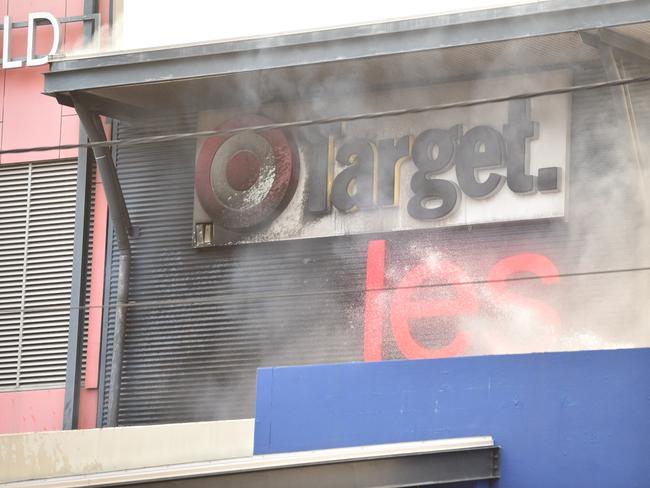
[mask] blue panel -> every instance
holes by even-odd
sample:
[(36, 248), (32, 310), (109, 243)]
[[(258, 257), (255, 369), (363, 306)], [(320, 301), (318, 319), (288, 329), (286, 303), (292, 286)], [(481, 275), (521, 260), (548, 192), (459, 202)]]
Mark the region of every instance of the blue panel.
[(345, 364), (259, 369), (258, 376), (255, 453), (259, 454), (477, 435), (492, 435), (502, 448), (502, 478), (498, 487), (583, 487), (650, 486), (650, 349), (623, 350), (474, 357), (432, 360)]

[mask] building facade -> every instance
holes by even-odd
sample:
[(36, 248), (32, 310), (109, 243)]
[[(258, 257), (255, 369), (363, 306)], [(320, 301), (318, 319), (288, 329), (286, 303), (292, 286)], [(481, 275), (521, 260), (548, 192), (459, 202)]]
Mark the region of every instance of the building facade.
[[(252, 417), (255, 371), (262, 366), (641, 347), (648, 345), (644, 297), (647, 290), (644, 145), (646, 84), (597, 85), (644, 74), (643, 58), (620, 41), (644, 42), (643, 6), (632, 2), (557, 5), (551, 2), (490, 11), (464, 14), (385, 24), (368, 33), (362, 27), (272, 38), (62, 60), (53, 64), (45, 86), (64, 103), (79, 105), (77, 92), (92, 98), (93, 112), (118, 117), (117, 139), (214, 131), (213, 136), (171, 138), (113, 148), (119, 210), (108, 255), (100, 393), (101, 425), (130, 424)], [(118, 343), (111, 338), (117, 323)]]
[[(78, 150), (73, 148), (35, 153), (3, 154), (0, 160), (1, 238), (0, 263), (0, 328), (1, 332), (0, 375), (0, 433), (62, 429), (66, 365), (75, 243), (77, 197), (87, 192), (91, 202), (87, 208), (89, 221), (87, 234), (88, 262), (83, 272), (88, 274), (88, 285), (84, 291), (84, 302), (101, 308), (107, 215), (107, 209), (101, 185), (94, 170), (80, 187)], [(3, 65), (1, 73), (2, 150), (38, 146), (55, 146), (78, 143), (81, 138), (79, 120), (73, 109), (63, 107), (50, 97), (43, 95), (43, 73), (48, 70), (47, 57), (39, 64), (28, 66), (26, 56), (30, 53), (36, 58), (52, 53), (61, 55), (83, 49), (85, 36), (89, 39), (109, 18), (108, 3), (57, 0), (53, 1), (4, 1), (0, 6), (0, 13), (3, 17)], [(101, 314), (90, 308), (83, 318), (86, 344), (84, 348), (85, 376), (81, 426), (94, 427), (96, 406)], [(54, 18), (56, 28), (48, 21), (37, 23), (33, 31), (33, 50), (28, 48), (30, 14)]]
[[(558, 479), (539, 476), (529, 436), (538, 436), (543, 460), (563, 440), (578, 439), (562, 452), (565, 464), (593, 481), (594, 472), (576, 453), (604, 454), (593, 445), (610, 440), (620, 447), (616, 474), (640, 483), (647, 471), (640, 455), (621, 454), (625, 445), (642, 451), (650, 427), (641, 414), (648, 398), (637, 372), (647, 363), (648, 329), (648, 134), (650, 130), (648, 55), (650, 8), (645, 1), (548, 2), (306, 33), (132, 51), (72, 55), (52, 60), (43, 91), (77, 114), (94, 148), (83, 164), (87, 171), (96, 164), (109, 210), (105, 257), (93, 247), (89, 300), (83, 293), (83, 272), (72, 285), (62, 422), (68, 429), (83, 426), (86, 414), (105, 427), (256, 418), (256, 454), (471, 436), (494, 436), (483, 448), (492, 470), (465, 481), (498, 479), (498, 443), (504, 452), (502, 486), (522, 486), (526, 475), (542, 484)], [(72, 263), (82, 270), (88, 233), (79, 231)], [(597, 405), (589, 402), (608, 391), (596, 385), (616, 385), (616, 397)], [(77, 224), (90, 221), (90, 207), (77, 200)], [(84, 414), (84, 395), (96, 386), (96, 408)], [(89, 302), (88, 339), (84, 340), (83, 306), (74, 305)], [(615, 416), (622, 430), (598, 424)], [(515, 465), (517, 447), (530, 464)], [(516, 433), (507, 431), (511, 416), (518, 418)], [(101, 302), (93, 302), (93, 284), (97, 287)], [(112, 119), (111, 134), (100, 117)], [(98, 230), (91, 242), (104, 242)]]

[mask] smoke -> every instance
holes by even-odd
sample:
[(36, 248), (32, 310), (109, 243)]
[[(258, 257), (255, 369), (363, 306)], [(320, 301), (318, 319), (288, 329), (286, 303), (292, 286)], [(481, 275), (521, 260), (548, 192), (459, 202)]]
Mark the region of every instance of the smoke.
[[(503, 288), (488, 284), (474, 285), (475, 291), (484, 305), (480, 313), (459, 318), (456, 328), (472, 337), (467, 354), (495, 354), (634, 347), (650, 345), (647, 296), (650, 275), (646, 270), (607, 274), (588, 274), (601, 271), (633, 269), (648, 266), (648, 170), (647, 117), (642, 106), (649, 93), (648, 87), (641, 86), (630, 89), (632, 111), (636, 116), (640, 138), (636, 141), (624, 116), (621, 90), (606, 89), (576, 94), (572, 100), (569, 163), (567, 170), (567, 209), (565, 221), (544, 223), (520, 244), (508, 245), (508, 252), (535, 252), (550, 257), (560, 275), (586, 273), (586, 276), (563, 277), (544, 283), (540, 280), (507, 283)], [(600, 66), (595, 64), (574, 70), (574, 84), (588, 82), (603, 76)], [(508, 255), (497, 246), (483, 248), (482, 259), (494, 263)], [(435, 323), (429, 322), (429, 342), (436, 343)], [(513, 59), (521, 59), (525, 55), (515, 47), (507, 55)], [(481, 267), (471, 259), (464, 265), (469, 269)], [(513, 278), (532, 275), (526, 272), (513, 274)], [(640, 145), (640, 150), (635, 152), (635, 142)]]
[[(480, 283), (428, 289), (413, 294), (420, 300), (431, 303), (457, 299), (461, 287), (470, 288), (476, 304), (466, 307), (467, 312), (412, 320), (410, 332), (417, 341), (434, 352), (441, 350), (459, 333), (466, 334), (469, 344), (460, 354), (501, 354), (646, 346), (650, 343), (650, 333), (646, 324), (648, 310), (645, 298), (648, 289), (648, 274), (643, 271), (592, 275), (588, 273), (647, 266), (648, 212), (644, 181), (647, 177), (643, 164), (638, 164), (630, 142), (629, 127), (613, 122), (616, 99), (609, 88), (596, 92), (576, 95), (572, 101), (570, 136), (564, 193), (567, 199), (565, 218), (546, 222), (508, 225), (505, 230), (513, 239), (499, 238), (500, 227), (480, 227), (454, 231), (439, 230), (410, 237), (387, 236), (389, 249), (386, 266), (387, 287), (398, 288), (405, 275), (421, 262), (426, 264), (435, 278), (441, 260), (452, 262), (467, 273), (459, 280)], [(546, 258), (553, 265), (537, 273), (515, 268), (505, 279), (548, 274), (569, 275), (587, 273), (582, 276), (508, 283), (501, 287), (485, 283), (495, 265), (512, 256), (529, 253)], [(400, 119), (363, 124), (362, 134), (375, 140), (397, 134), (401, 126), (440, 127), (439, 117), (419, 116), (416, 121)], [(395, 341), (395, 327), (391, 313), (396, 304), (393, 291), (383, 292), (384, 358), (410, 357)], [(362, 73), (354, 80), (346, 80), (348, 91), (356, 96), (344, 102), (349, 111), (376, 111), (379, 94), (367, 89)], [(329, 97), (315, 97), (299, 115), (320, 114), (342, 109)], [(363, 320), (364, 301), (359, 300), (346, 308), (347, 323), (351, 326)], [(549, 99), (541, 99), (533, 104), (533, 120), (541, 120), (541, 112), (551, 106)], [(576, 73), (577, 83), (601, 74), (595, 67), (591, 72)], [(283, 353), (274, 349), (268, 359), (269, 364), (282, 364)], [(484, 96), (478, 80), (470, 89), (473, 98)], [(407, 183), (412, 170), (412, 161), (402, 167), (403, 179)], [(523, 77), (517, 92), (540, 88), (534, 83), (527, 87)], [(457, 112), (443, 114), (448, 120), (456, 122), (464, 117)], [(354, 332), (340, 328), (339, 339), (345, 341)], [(414, 104), (403, 92), (398, 101), (389, 103)], [(471, 110), (470, 120), (481, 120), (480, 110)], [(314, 358), (311, 354), (295, 356), (297, 362)], [(499, 120), (497, 107), (489, 107), (495, 120)], [(544, 138), (549, 126), (542, 125), (539, 138)], [(533, 140), (530, 149), (539, 152), (539, 142)], [(261, 103), (259, 109), (268, 112), (274, 107)], [(299, 218), (301, 208), (297, 208), (289, 222)], [(507, 56), (517, 58), (521, 54), (514, 48)], [(541, 165), (536, 153), (537, 164), (531, 171), (535, 175)], [(281, 230), (265, 238), (281, 236), (287, 229)], [(372, 219), (372, 214), (360, 214), (359, 219)], [(292, 349), (292, 341), (285, 341), (285, 349)], [(341, 79), (324, 81), (335, 86)], [(351, 123), (345, 130), (355, 134)], [(409, 192), (405, 183), (402, 194)], [(641, 155), (648, 153), (643, 145)]]
[[(647, 317), (648, 273), (643, 271), (603, 274), (588, 273), (648, 266), (648, 224), (647, 165), (650, 116), (643, 113), (650, 91), (640, 87), (630, 92), (639, 125), (640, 163), (630, 141), (629, 127), (618, 119), (619, 102), (610, 89), (532, 101), (532, 120), (541, 120), (539, 138), (530, 142), (532, 173), (557, 163), (547, 141), (558, 141), (548, 132), (559, 131), (568, 141), (562, 198), (566, 198), (564, 217), (544, 220), (445, 227), (425, 222), (420, 230), (376, 234), (369, 222), (380, 221), (379, 210), (359, 211), (354, 218), (363, 235), (273, 243), (253, 243), (201, 251), (190, 249), (190, 222), (160, 253), (158, 264), (162, 270), (152, 278), (134, 268), (134, 281), (144, 288), (164, 279), (170, 283), (170, 290), (161, 290), (162, 299), (179, 291), (220, 298), (212, 305), (196, 309), (190, 321), (185, 315), (187, 307), (179, 306), (167, 319), (185, 340), (199, 322), (205, 344), (182, 347), (201, 355), (202, 371), (192, 373), (200, 386), (194, 405), (187, 405), (187, 416), (204, 419), (208, 408), (215, 418), (250, 416), (255, 367), (362, 359), (367, 321), (365, 283), (368, 239), (386, 239), (385, 290), (381, 294), (382, 358), (388, 359), (424, 357), (398, 343), (395, 311), (411, 306), (451, 303), (450, 307), (409, 319), (407, 331), (423, 349), (438, 352), (463, 333), (467, 342), (452, 353), (459, 355), (501, 354), (648, 346), (650, 339)], [(546, 74), (534, 62), (564, 61), (559, 74), (553, 65), (553, 87), (602, 79), (603, 73), (595, 55), (573, 67), (570, 56), (585, 56), (584, 47), (542, 55), (548, 44), (528, 39), (511, 43), (458, 49), (334, 65), (241, 75), (230, 85), (215, 85), (202, 93), (179, 94), (174, 101), (180, 113), (198, 112), (198, 128), (213, 128), (239, 113), (256, 113), (281, 121), (399, 108), (475, 98), (498, 93), (519, 93), (538, 88)], [(335, 146), (355, 136), (373, 140), (411, 135), (430, 128), (448, 129), (461, 122), (466, 130), (485, 123), (501, 132), (507, 116), (506, 103), (484, 107), (345, 124)], [(279, 239), (292, 230), (318, 235), (319, 220), (304, 218), (304, 201), (296, 197), (275, 223), (259, 233), (259, 240)], [(317, 157), (310, 153), (309, 138), (328, 138), (332, 127), (316, 126), (308, 132), (292, 131), (303, 166)], [(427, 281), (401, 301), (395, 298), (405, 279), (417, 265), (428, 271)], [(415, 166), (410, 158), (401, 165), (401, 205), (405, 204)], [(511, 281), (500, 286), (486, 282), (496, 274), (507, 279), (540, 275), (575, 275), (543, 280)], [(185, 218), (189, 221), (191, 178), (183, 185)], [(186, 152), (177, 167), (191, 173), (194, 159)], [(448, 263), (461, 271), (451, 278), (440, 273)], [(180, 277), (189, 268), (197, 270), (192, 279), (180, 284)], [(304, 195), (305, 179), (299, 181), (296, 195)], [(167, 201), (166, 212), (172, 212), (176, 203)], [(167, 187), (156, 190), (159, 195), (175, 189)], [(554, 110), (566, 101), (567, 111)], [(146, 240), (147, 222), (141, 223)], [(188, 353), (188, 365), (196, 360)]]
[(113, 18), (111, 24), (104, 19), (100, 25), (96, 25), (91, 40), (87, 40), (82, 36), (75, 37), (74, 40), (65, 39), (65, 52), (52, 57), (54, 61), (74, 57), (87, 57), (94, 56), (105, 53), (121, 51), (129, 48), (124, 44), (122, 35), (123, 29), (122, 15), (118, 13)]
[[(647, 117), (643, 111), (643, 101), (649, 94), (648, 87), (635, 87), (631, 91), (631, 106), (639, 126), (640, 140), (634, 142), (628, 121), (621, 118), (621, 91), (606, 89), (575, 95), (572, 101), (571, 143), (567, 181), (567, 210), (564, 222), (549, 222), (532, 228), (521, 225), (523, 241), (482, 247), (481, 256), (456, 256), (461, 265), (471, 273), (470, 280), (486, 280), (485, 265), (493, 264), (513, 253), (538, 253), (551, 259), (557, 269), (547, 268), (549, 274), (587, 274), (583, 276), (563, 277), (544, 283), (540, 279), (503, 285), (481, 284), (466, 285), (479, 300), (478, 313), (468, 305), (466, 314), (457, 316), (453, 322), (456, 333), (465, 333), (471, 341), (464, 354), (505, 354), (550, 351), (642, 347), (650, 344), (647, 295), (650, 275), (644, 270), (605, 274), (589, 274), (609, 270), (628, 270), (648, 266), (648, 170)], [(433, 351), (449, 341), (448, 318), (433, 318), (412, 323), (412, 333)], [(454, 257), (455, 242), (409, 250), (407, 262), (425, 262), (436, 274), (436, 263), (443, 257)], [(598, 65), (584, 71), (576, 70), (576, 84), (601, 75)], [(433, 290), (422, 293), (422, 300), (440, 301), (449, 296), (448, 291)], [(475, 245), (481, 246), (482, 236), (492, 234), (486, 229), (461, 237), (475, 240)], [(392, 272), (398, 276), (403, 275), (410, 267), (402, 265)], [(399, 357), (404, 353), (392, 343), (391, 357)], [(511, 278), (534, 276), (526, 271), (507, 276)], [(635, 142), (640, 144), (640, 151), (635, 151)], [(512, 240), (520, 238), (514, 231)]]

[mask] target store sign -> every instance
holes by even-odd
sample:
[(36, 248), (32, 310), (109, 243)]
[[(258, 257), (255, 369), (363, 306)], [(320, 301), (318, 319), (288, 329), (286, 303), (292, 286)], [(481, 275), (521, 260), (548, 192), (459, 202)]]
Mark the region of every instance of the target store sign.
[[(565, 215), (569, 118), (569, 95), (556, 96), (413, 115), (287, 130), (275, 129), (209, 137), (198, 142), (195, 173), (194, 243), (196, 247), (351, 234), (370, 233), (558, 217)], [(514, 77), (481, 81), (479, 89), (467, 83), (393, 91), (368, 97), (368, 112), (393, 108), (390, 101), (399, 100), (402, 107), (434, 103), (447, 93), (450, 98), (478, 98), (522, 91), (522, 87), (535, 90), (568, 84), (567, 73), (558, 71), (529, 77)], [(214, 112), (206, 113), (200, 129), (229, 129), (265, 125), (287, 120), (282, 110), (273, 106), (262, 114), (225, 115)]]

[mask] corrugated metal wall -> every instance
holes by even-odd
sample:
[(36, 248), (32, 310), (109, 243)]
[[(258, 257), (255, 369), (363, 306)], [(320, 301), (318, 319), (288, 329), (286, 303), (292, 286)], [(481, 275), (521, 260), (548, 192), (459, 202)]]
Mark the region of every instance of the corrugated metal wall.
[(90, 179), (92, 182), (90, 189), (89, 227), (87, 235), (87, 259), (86, 276), (84, 321), (82, 359), (82, 384), (85, 384), (85, 379), (87, 358), (88, 335), (90, 308), (91, 274), (92, 268), (94, 232), (97, 185), (96, 178), (96, 166), (93, 161), (88, 168), (91, 174)]
[[(323, 239), (197, 250), (191, 244), (193, 193), (194, 141), (118, 148), (116, 155), (120, 177), (133, 222), (141, 228), (141, 235), (133, 241), (132, 266), (129, 300), (134, 302), (128, 313), (119, 424), (134, 424), (253, 417), (255, 369), (260, 366), (359, 360), (363, 358), (363, 305), (368, 237)], [(578, 93), (573, 100), (568, 222), (541, 222), (423, 231), (382, 236), (388, 240), (388, 260), (396, 271), (407, 266), (429, 250), (445, 254), (464, 266), (471, 278), (481, 280), (494, 261), (515, 252), (540, 252), (552, 258), (562, 273), (639, 266), (644, 258), (629, 237), (638, 223), (633, 217), (638, 207), (627, 157), (618, 155), (621, 132), (613, 117), (609, 90)], [(620, 324), (630, 322), (622, 305), (629, 297), (620, 277), (599, 276), (562, 279), (562, 286), (546, 293), (546, 299), (564, 309), (580, 309), (565, 320), (575, 329), (594, 333), (593, 318), (585, 304), (596, 298), (611, 302), (611, 308), (598, 308), (600, 348), (610, 336), (621, 342)], [(118, 138), (195, 129), (193, 116), (143, 122), (142, 128), (119, 126)], [(109, 372), (114, 308), (105, 313), (103, 386), (106, 393)], [(114, 307), (117, 270), (117, 253), (114, 241), (106, 303)], [(576, 71), (576, 84), (603, 77), (600, 68), (581, 68)], [(585, 189), (603, 195), (602, 203), (616, 210), (605, 215), (592, 201), (583, 202)], [(388, 337), (385, 358), (401, 357)], [(540, 294), (539, 285), (522, 283), (518, 289)], [(440, 340), (421, 336), (421, 342)], [(617, 191), (607, 192), (608, 184)]]
[[(354, 287), (365, 276), (365, 245), (350, 239), (338, 239), (252, 246), (196, 251), (191, 243), (193, 191), (194, 141), (136, 148), (130, 147), (119, 148), (117, 155), (120, 176), (133, 222), (141, 227), (142, 235), (133, 241), (130, 301), (144, 303), (129, 310), (120, 409), (120, 422), (129, 424), (222, 418), (240, 418), (253, 416), (255, 368), (262, 365), (359, 359), (361, 335), (347, 333), (346, 311), (358, 297), (327, 293), (334, 290)], [(150, 123), (146, 131), (120, 126), (119, 138), (166, 130), (191, 130), (195, 121), (189, 117), (182, 124)], [(116, 256), (113, 252), (111, 292), (115, 294)], [(145, 304), (166, 300), (189, 300), (188, 304)], [(114, 318), (112, 311), (108, 315), (110, 328)], [(108, 359), (104, 379), (111, 369)], [(306, 298), (295, 298), (296, 293), (306, 294)], [(190, 303), (205, 300), (205, 304)]]

